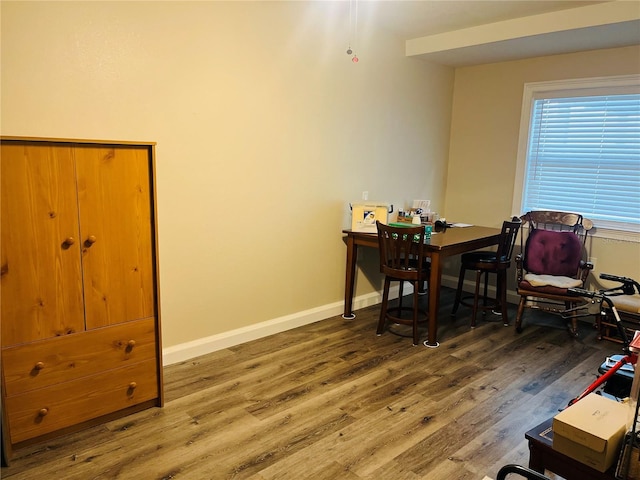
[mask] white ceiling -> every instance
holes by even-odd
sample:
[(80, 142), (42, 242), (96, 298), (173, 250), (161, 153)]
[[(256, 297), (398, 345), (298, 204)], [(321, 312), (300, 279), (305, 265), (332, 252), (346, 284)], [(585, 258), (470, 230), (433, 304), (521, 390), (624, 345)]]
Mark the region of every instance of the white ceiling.
[[(581, 28), (581, 23), (572, 21), (572, 17), (594, 5), (607, 3), (611, 0), (590, 1), (572, 0), (557, 1), (551, 0), (426, 0), (349, 0), (352, 16), (357, 11), (358, 23), (371, 22), (410, 43), (444, 44), (442, 49), (430, 47), (423, 54), (419, 50), (411, 54), (428, 60), (455, 66), (479, 64), (545, 55), (640, 44), (640, 0), (619, 0), (613, 3), (626, 3), (624, 15), (613, 15), (614, 20), (608, 20), (602, 25), (594, 25), (592, 21)], [(549, 24), (556, 23), (556, 15), (565, 17), (552, 32), (528, 32), (526, 36), (497, 41), (480, 41), (476, 44), (452, 48), (442, 41), (441, 36), (458, 31), (467, 38), (484, 25), (510, 21), (548, 13)], [(570, 15), (554, 13), (577, 8)], [(593, 8), (611, 8), (602, 6)]]

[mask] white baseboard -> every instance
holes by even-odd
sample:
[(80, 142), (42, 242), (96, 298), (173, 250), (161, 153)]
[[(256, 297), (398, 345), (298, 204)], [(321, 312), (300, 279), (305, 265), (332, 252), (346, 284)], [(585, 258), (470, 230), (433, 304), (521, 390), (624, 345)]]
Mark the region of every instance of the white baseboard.
[[(163, 365), (169, 365), (185, 361), (192, 358), (261, 338), (332, 317), (343, 313), (343, 300), (315, 308), (248, 326), (169, 347), (163, 349)], [(382, 297), (381, 292), (375, 292), (356, 297), (353, 301), (353, 311), (381, 303)], [(390, 299), (397, 298), (398, 294), (398, 287), (390, 289)], [(412, 291), (409, 286), (405, 288), (407, 294)]]
[[(343, 313), (343, 302), (339, 301), (304, 311), (233, 330), (168, 347), (163, 349), (163, 365), (169, 365), (185, 361), (193, 358), (288, 330), (338, 315)], [(382, 299), (381, 292), (374, 292), (353, 298), (353, 311), (381, 303)], [(457, 288), (457, 277), (442, 275), (442, 285), (452, 288)], [(517, 304), (519, 299), (515, 292), (508, 292), (508, 302)], [(398, 297), (398, 286), (391, 287), (390, 300)], [(474, 286), (473, 282), (465, 282), (464, 287), (465, 291), (473, 291)], [(410, 294), (412, 290), (410, 285), (405, 285), (405, 294)], [(491, 293), (495, 295), (495, 288), (490, 286)]]

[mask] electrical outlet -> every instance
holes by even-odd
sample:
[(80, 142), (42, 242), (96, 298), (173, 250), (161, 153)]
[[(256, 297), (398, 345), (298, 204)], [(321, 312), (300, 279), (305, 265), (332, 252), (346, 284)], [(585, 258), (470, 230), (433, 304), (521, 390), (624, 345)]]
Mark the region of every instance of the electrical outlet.
[(362, 199), (364, 200), (368, 200), (368, 191), (363, 191), (362, 194)]
[(589, 257), (588, 260), (588, 262), (592, 263), (594, 267), (594, 269), (595, 269), (597, 261), (597, 258), (593, 257)]

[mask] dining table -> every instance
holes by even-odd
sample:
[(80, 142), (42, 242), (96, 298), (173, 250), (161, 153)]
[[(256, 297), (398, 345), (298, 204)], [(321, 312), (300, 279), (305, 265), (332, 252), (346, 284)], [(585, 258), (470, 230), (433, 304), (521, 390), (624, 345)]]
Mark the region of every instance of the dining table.
[[(424, 242), (423, 246), (425, 255), (430, 258), (431, 265), (428, 286), (428, 333), (424, 345), (428, 347), (439, 347), (437, 336), (439, 301), (443, 264), (443, 259), (447, 257), (492, 246), (498, 244), (501, 230), (497, 228), (472, 225), (463, 226), (436, 227)], [(346, 229), (342, 231), (347, 248), (344, 307), (343, 319), (355, 319), (352, 307), (356, 274), (358, 247), (379, 248), (377, 232), (363, 232)]]

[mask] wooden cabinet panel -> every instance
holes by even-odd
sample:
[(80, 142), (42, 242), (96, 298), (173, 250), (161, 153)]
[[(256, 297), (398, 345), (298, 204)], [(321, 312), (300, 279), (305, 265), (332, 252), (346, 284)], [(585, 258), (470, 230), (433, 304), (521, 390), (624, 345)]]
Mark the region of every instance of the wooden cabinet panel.
[(73, 152), (70, 147), (31, 144), (2, 144), (0, 152), (1, 165), (1, 268), (1, 345), (12, 345), (85, 330), (81, 280), (78, 214)]
[(151, 206), (152, 202), (150, 167), (148, 149), (140, 147), (97, 148), (88, 146), (76, 149), (75, 153), (77, 170), (81, 236), (83, 245), (84, 295), (86, 306), (86, 324), (88, 329), (155, 315), (152, 251), (149, 247), (152, 242)]
[(92, 375), (126, 365), (156, 358), (155, 317), (142, 320), (94, 330), (83, 333), (2, 349), (2, 360), (4, 367), (6, 395), (11, 396)]
[(0, 242), (0, 288), (3, 451), (9, 453), (18, 444), (34, 443), (44, 434), (48, 438), (83, 426), (108, 414), (110, 418), (138, 409), (163, 403), (155, 213), (154, 144), (142, 143), (1, 137), (0, 148)]
[(158, 396), (158, 386), (156, 382), (156, 361), (150, 360), (89, 377), (85, 377), (23, 394), (6, 398), (5, 403), (8, 413), (11, 443), (16, 443), (33, 438), (153, 399)]

